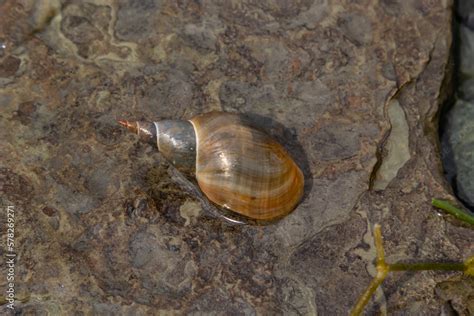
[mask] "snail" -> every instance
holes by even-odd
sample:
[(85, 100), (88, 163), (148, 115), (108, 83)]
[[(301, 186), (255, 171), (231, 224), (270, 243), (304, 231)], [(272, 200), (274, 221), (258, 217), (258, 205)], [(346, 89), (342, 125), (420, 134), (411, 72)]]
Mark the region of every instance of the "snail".
[(140, 121), (134, 122), (119, 120), (120, 124), (138, 135), (141, 139), (157, 146), (162, 155), (180, 171), (189, 176), (194, 176), (200, 189), (211, 202), (226, 209), (255, 220), (272, 220), (280, 218), (291, 212), (298, 204), (303, 195), (304, 179), (302, 171), (282, 146), (267, 134), (251, 126), (245, 117), (238, 114), (223, 112), (210, 112), (193, 117), (189, 121), (179, 120), (164, 120), (152, 123)]

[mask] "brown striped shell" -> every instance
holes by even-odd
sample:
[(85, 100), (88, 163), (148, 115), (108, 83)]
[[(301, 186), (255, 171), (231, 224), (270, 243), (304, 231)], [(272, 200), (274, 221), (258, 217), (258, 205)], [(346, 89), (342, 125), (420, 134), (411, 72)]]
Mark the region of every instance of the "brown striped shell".
[(236, 212), (254, 219), (267, 220), (283, 216), (292, 211), (302, 197), (304, 181), (302, 172), (283, 147), (266, 134), (243, 123), (240, 116), (231, 113), (211, 112), (191, 119), (196, 135), (196, 178), (200, 188), (207, 197), (215, 203)]
[[(167, 154), (166, 149), (170, 143), (176, 143), (178, 148), (186, 148), (190, 151), (195, 151), (195, 177), (200, 188), (209, 200), (220, 206), (253, 219), (262, 220), (270, 220), (282, 217), (294, 209), (303, 195), (304, 179), (303, 174), (300, 169), (282, 146), (271, 137), (247, 124), (241, 115), (222, 112), (210, 112), (190, 119), (195, 135), (195, 139), (187, 143), (181, 138), (168, 140), (166, 124), (155, 123), (158, 146), (165, 157), (179, 167), (180, 162), (175, 159), (175, 153)], [(180, 130), (189, 130), (185, 125), (173, 129), (173, 133)], [(160, 138), (160, 133), (166, 136)], [(133, 128), (140, 130), (139, 126)]]

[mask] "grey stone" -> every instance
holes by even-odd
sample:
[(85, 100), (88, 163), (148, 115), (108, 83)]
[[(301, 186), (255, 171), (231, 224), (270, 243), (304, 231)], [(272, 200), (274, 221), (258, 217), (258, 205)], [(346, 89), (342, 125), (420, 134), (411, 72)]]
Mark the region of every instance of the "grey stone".
[(474, 164), (474, 150), (472, 149), (474, 145), (474, 126), (472, 118), (474, 117), (474, 103), (458, 100), (448, 114), (444, 140), (443, 143), (443, 156), (454, 169), (452, 170), (448, 169), (450, 177), (453, 177), (452, 180), (460, 197), (470, 206), (474, 206), (474, 170), (472, 167)]
[(472, 57), (474, 54), (474, 32), (470, 29), (460, 24), (459, 28), (461, 45), (459, 55), (460, 63), (459, 68), (460, 72), (463, 76), (472, 77), (474, 76), (474, 63)]

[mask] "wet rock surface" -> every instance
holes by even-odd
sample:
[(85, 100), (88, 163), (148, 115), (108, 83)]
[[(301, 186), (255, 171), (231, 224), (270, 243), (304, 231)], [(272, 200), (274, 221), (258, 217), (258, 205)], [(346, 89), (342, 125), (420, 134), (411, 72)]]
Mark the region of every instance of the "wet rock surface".
[[(336, 1), (310, 0), (249, 2), (141, 1), (62, 2), (56, 1), (2, 1), (0, 7), (5, 18), (1, 20), (0, 87), (2, 156), (0, 178), (2, 204), (16, 206), (16, 279), (17, 309), (20, 313), (85, 314), (209, 313), (224, 314), (346, 314), (375, 272), (373, 261), (375, 257), (371, 230), (374, 223), (382, 223), (388, 260), (460, 260), (473, 253), (473, 231), (438, 215), (430, 205), (431, 197), (452, 198), (449, 187), (444, 179), (438, 152), (436, 116), (445, 94), (442, 84), (449, 66), (451, 1)], [(171, 168), (155, 150), (120, 129), (115, 119), (186, 118), (212, 110), (247, 112), (284, 144), (303, 168), (307, 182), (304, 199), (295, 211), (278, 222), (265, 226), (234, 226), (210, 214), (194, 194), (176, 181)], [(437, 314), (447, 306), (463, 314), (472, 307), (463, 291), (447, 291), (445, 284), (468, 287), (470, 282), (458, 283), (458, 273), (393, 274), (367, 309), (400, 314)], [(395, 145), (399, 136), (409, 149), (400, 156), (390, 152), (398, 146), (386, 146), (388, 136)], [(397, 162), (381, 167), (386, 156)], [(385, 179), (382, 186), (374, 186), (378, 179)], [(397, 133), (391, 134), (392, 124), (397, 125)], [(6, 288), (5, 279), (0, 279), (0, 288)], [(408, 127), (408, 138), (401, 128)], [(394, 112), (388, 107), (399, 104)]]

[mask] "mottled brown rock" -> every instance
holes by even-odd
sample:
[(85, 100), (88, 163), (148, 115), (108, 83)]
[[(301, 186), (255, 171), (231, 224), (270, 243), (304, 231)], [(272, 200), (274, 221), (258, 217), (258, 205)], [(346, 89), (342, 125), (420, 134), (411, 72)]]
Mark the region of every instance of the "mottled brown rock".
[(14, 75), (17, 71), (20, 65), (21, 61), (19, 58), (12, 56), (7, 56), (1, 61), (0, 66), (0, 77), (10, 77)]
[[(0, 37), (3, 43), (1, 64), (9, 57), (8, 78), (0, 78), (1, 165), (0, 178), (2, 205), (16, 205), (16, 275), (17, 313), (32, 314), (211, 314), (346, 314), (375, 273), (372, 224), (382, 223), (388, 260), (460, 260), (472, 254), (473, 231), (441, 216), (430, 205), (431, 198), (453, 198), (443, 177), (437, 145), (437, 114), (445, 96), (451, 41), (451, 1), (347, 1), (343, 0), (265, 1), (120, 1), (94, 3), (73, 1), (1, 1)], [(276, 138), (293, 154), (306, 176), (305, 198), (293, 213), (269, 226), (233, 226), (216, 216), (186, 182), (180, 180), (155, 149), (118, 129), (116, 119), (185, 119), (213, 109), (245, 113)], [(470, 283), (458, 283), (459, 273), (392, 274), (368, 306), (369, 313), (410, 314), (438, 314), (451, 308), (462, 312), (471, 308), (458, 290), (445, 291), (440, 284), (464, 287)], [(408, 152), (390, 170), (380, 167), (386, 157), (395, 157), (386, 141), (397, 142), (405, 133), (391, 133), (391, 117), (396, 117), (398, 126), (408, 126)], [(398, 104), (404, 115), (389, 116), (389, 105)], [(382, 189), (374, 190), (375, 178), (389, 179)], [(5, 289), (5, 278), (0, 278), (0, 288)], [(7, 219), (1, 214), (2, 228)], [(4, 304), (0, 313), (9, 312)], [(2, 255), (0, 266), (6, 266)]]

